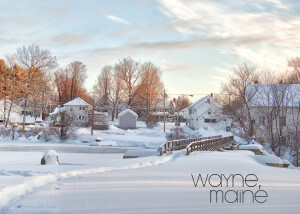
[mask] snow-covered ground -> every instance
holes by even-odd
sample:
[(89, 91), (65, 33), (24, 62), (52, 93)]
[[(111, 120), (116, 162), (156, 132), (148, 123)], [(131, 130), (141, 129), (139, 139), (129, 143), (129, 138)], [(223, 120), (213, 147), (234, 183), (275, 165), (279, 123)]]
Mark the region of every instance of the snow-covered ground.
[[(28, 140), (20, 138), (15, 141), (0, 139), (0, 213), (149, 213), (276, 213), (299, 213), (300, 207), (300, 170), (292, 167), (287, 169), (266, 166), (266, 163), (282, 163), (281, 159), (267, 153), (257, 144), (243, 145), (242, 148), (257, 148), (263, 151), (265, 155), (256, 155), (249, 151), (195, 152), (186, 157), (185, 151), (171, 152), (163, 156), (153, 156), (130, 159), (123, 159), (123, 154), (137, 155), (141, 156), (156, 155), (155, 150), (165, 139), (162, 123), (152, 130), (145, 128), (141, 122), (138, 130), (122, 130), (111, 124), (111, 130), (103, 131), (95, 131), (92, 137), (89, 129), (84, 128), (79, 129), (77, 140), (64, 143), (56, 142), (41, 142), (35, 139)], [(210, 203), (210, 190), (222, 190), (229, 193), (226, 199), (230, 201), (234, 198), (234, 191), (246, 191), (243, 203), (220, 203)], [(59, 155), (59, 165), (40, 165), (41, 158), (47, 149), (54, 149)], [(217, 133), (210, 130), (201, 130), (196, 132), (183, 127), (189, 134), (206, 136), (215, 135), (229, 135), (230, 133)], [(252, 202), (251, 192), (260, 196), (267, 193), (267, 197), (258, 197), (258, 200), (267, 199), (265, 203)], [(226, 178), (237, 175), (233, 188), (230, 179), (226, 183)], [(245, 181), (248, 174), (248, 184), (257, 183), (255, 187), (245, 186)], [(219, 178), (223, 179), (222, 183), (223, 187), (211, 187), (218, 184)], [(237, 138), (238, 143), (245, 144), (244, 140)], [(167, 124), (168, 131), (175, 124)], [(101, 138), (101, 142), (96, 142), (96, 138)], [(206, 181), (206, 187), (201, 185)], [(201, 179), (197, 179), (201, 173)]]
[[(135, 159), (122, 159), (122, 154), (100, 154), (60, 153), (60, 165), (49, 165), (43, 166), (39, 165), (39, 158), (43, 155), (38, 152), (32, 152), (22, 153), (12, 152), (5, 154), (1, 153), (1, 167), (11, 170), (1, 170), (0, 174), (1, 184), (0, 199), (1, 213), (128, 213), (264, 213), (299, 213), (300, 205), (300, 171), (296, 169), (286, 169), (269, 167), (261, 164), (253, 153), (248, 151), (208, 152), (196, 152), (187, 157), (183, 151), (179, 151), (160, 157), (150, 157)], [(245, 195), (245, 203), (210, 203), (210, 190), (250, 190), (255, 193), (260, 189), (268, 193), (267, 201), (263, 203), (252, 203), (250, 195)], [(223, 177), (223, 187), (211, 187), (207, 181), (205, 188), (199, 181), (197, 188), (195, 182), (200, 173), (203, 177), (203, 183), (208, 174), (213, 174), (229, 176), (239, 174), (244, 177), (250, 174), (257, 176), (257, 181), (250, 184), (258, 183), (256, 187), (242, 186), (241, 177), (237, 177), (234, 188), (231, 181), (226, 187), (226, 181)], [(211, 185), (218, 185), (219, 178), (215, 175), (211, 180)], [(233, 195), (229, 195), (227, 200), (232, 200)], [(191, 174), (195, 177), (194, 182)]]

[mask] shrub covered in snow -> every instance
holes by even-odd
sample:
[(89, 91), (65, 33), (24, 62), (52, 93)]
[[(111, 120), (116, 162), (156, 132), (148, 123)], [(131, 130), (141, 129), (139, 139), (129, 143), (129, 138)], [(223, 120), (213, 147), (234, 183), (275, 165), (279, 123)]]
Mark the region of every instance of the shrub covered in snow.
[(57, 155), (56, 151), (52, 150), (49, 150), (45, 152), (41, 160), (41, 165), (57, 165), (59, 164), (58, 153)]
[(3, 127), (5, 126), (0, 126), (0, 136), (1, 136), (5, 138), (11, 136), (11, 129), (7, 128)]
[(166, 136), (167, 140), (183, 139), (188, 138), (187, 132), (186, 134), (184, 130), (185, 129), (179, 128), (178, 131), (178, 138), (177, 135), (177, 128), (171, 128), (169, 132), (166, 132)]

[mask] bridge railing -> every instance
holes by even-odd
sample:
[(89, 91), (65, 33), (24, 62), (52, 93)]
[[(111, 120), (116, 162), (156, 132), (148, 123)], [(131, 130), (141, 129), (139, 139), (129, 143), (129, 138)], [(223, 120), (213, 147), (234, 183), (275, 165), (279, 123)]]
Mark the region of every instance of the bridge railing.
[(223, 136), (221, 135), (219, 135), (217, 136), (204, 137), (194, 138), (183, 139), (168, 141), (164, 142), (159, 148), (160, 156), (169, 151), (172, 151), (184, 149), (190, 144), (194, 142), (211, 139), (220, 138)]
[(231, 144), (232, 142), (233, 144), (234, 136), (229, 136), (227, 137), (222, 137), (211, 139), (198, 141), (190, 143), (186, 148), (187, 152), (186, 154), (189, 155), (191, 152), (196, 151), (212, 151), (219, 150), (219, 149)]

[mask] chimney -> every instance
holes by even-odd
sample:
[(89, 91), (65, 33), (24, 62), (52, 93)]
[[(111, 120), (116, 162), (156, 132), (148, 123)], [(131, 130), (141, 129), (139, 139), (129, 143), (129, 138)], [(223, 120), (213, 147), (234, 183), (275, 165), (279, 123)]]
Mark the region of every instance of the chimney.
[(258, 80), (256, 80), (255, 79), (254, 84), (259, 84)]
[(210, 95), (213, 99), (213, 93), (210, 93)]

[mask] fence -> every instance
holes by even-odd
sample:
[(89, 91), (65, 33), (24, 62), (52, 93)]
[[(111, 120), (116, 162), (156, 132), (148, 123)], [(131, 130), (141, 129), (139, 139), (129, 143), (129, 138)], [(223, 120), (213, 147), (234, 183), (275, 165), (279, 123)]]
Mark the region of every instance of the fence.
[(211, 151), (218, 150), (232, 143), (234, 139), (233, 135), (228, 137), (222, 137), (211, 139), (199, 141), (193, 142), (189, 144), (186, 148), (187, 152), (186, 154), (189, 155), (191, 152), (196, 151)]
[(205, 137), (195, 138), (181, 139), (179, 140), (167, 141), (159, 147), (160, 156), (169, 151), (172, 151), (184, 149), (189, 145), (194, 142), (197, 142), (205, 140), (213, 139), (217, 138), (221, 138), (223, 136), (219, 135), (217, 136)]

